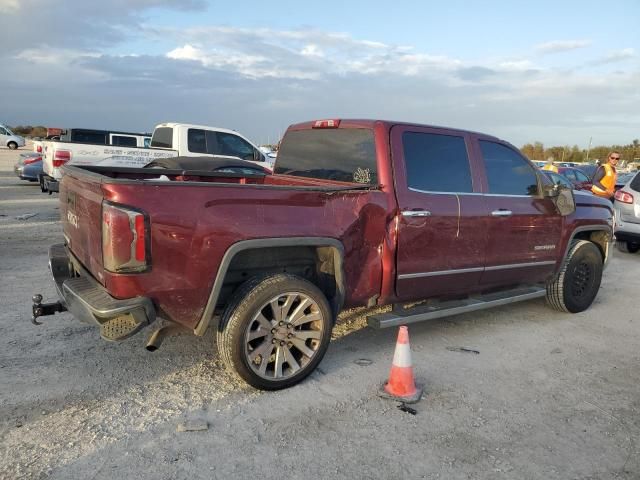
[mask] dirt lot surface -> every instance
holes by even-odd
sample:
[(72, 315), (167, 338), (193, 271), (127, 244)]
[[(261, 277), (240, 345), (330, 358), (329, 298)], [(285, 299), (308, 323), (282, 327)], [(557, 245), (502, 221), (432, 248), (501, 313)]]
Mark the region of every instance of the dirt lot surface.
[[(169, 338), (158, 352), (150, 353), (143, 349), (149, 331), (121, 343), (106, 343), (93, 327), (78, 322), (67, 313), (50, 317), (39, 328), (29, 323), (31, 294), (42, 293), (49, 302), (55, 299), (53, 284), (47, 269), (47, 247), (62, 240), (56, 195), (43, 195), (37, 186), (17, 179), (11, 170), (18, 153), (1, 149), (0, 160), (0, 479), (113, 479), (310, 478), (383, 479), (640, 479), (640, 255), (615, 253), (594, 306), (585, 313), (574, 315), (556, 313), (539, 300), (410, 327), (415, 375), (426, 384), (426, 393), (414, 415), (397, 410), (397, 404), (377, 397), (378, 386), (388, 376), (397, 331), (365, 329), (361, 312), (343, 315), (328, 352), (319, 369), (298, 387), (275, 393), (260, 393), (237, 382), (224, 370), (216, 354), (213, 336)], [(459, 346), (472, 347), (478, 354), (446, 349)], [(185, 425), (200, 431), (181, 431)]]

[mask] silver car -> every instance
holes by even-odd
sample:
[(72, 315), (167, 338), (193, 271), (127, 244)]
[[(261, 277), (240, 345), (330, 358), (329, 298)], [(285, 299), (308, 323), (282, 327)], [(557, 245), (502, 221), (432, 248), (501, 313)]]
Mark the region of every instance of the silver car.
[(619, 250), (628, 253), (637, 253), (640, 249), (640, 172), (638, 172), (621, 188), (616, 191), (614, 204), (615, 216), (615, 229), (616, 245)]
[(11, 149), (16, 149), (25, 146), (25, 139), (19, 135), (15, 135), (7, 126), (0, 124), (0, 145), (5, 146)]

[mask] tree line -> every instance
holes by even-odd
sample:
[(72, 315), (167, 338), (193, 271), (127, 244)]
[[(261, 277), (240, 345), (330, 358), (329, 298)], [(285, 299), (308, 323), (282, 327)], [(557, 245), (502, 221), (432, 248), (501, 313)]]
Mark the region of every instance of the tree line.
[(540, 142), (528, 143), (521, 147), (520, 151), (531, 160), (547, 160), (552, 159), (559, 162), (591, 162), (597, 160), (605, 160), (610, 152), (614, 150), (620, 152), (622, 160), (626, 162), (640, 161), (640, 139), (635, 139), (629, 144), (625, 145), (601, 146), (597, 146), (590, 149), (580, 149), (576, 144), (572, 147), (568, 146), (556, 146), (547, 148)]
[(35, 137), (45, 137), (47, 133), (47, 127), (41, 126), (29, 126), (31, 125), (24, 126), (20, 125), (15, 127), (11, 127), (11, 130), (15, 133), (22, 136)]

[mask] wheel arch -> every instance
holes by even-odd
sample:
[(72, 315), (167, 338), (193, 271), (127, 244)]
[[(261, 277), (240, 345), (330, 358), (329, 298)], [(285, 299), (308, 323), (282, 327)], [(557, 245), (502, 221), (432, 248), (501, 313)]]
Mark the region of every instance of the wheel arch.
[[(566, 245), (561, 261), (562, 263), (566, 258), (574, 240), (586, 240), (595, 244), (598, 248), (603, 258), (603, 264), (606, 265), (610, 257), (611, 249), (611, 244), (613, 240), (612, 230), (609, 226), (600, 224), (601, 225), (590, 225), (578, 227), (574, 229)], [(563, 266), (561, 262), (559, 266)]]
[(289, 252), (296, 252), (296, 256), (311, 261), (309, 252), (313, 252), (315, 269), (313, 273), (317, 278), (322, 278), (322, 283), (314, 282), (327, 296), (334, 314), (337, 315), (343, 305), (345, 296), (344, 271), (344, 248), (341, 242), (337, 239), (325, 237), (289, 237), (287, 238), (271, 238), (247, 240), (235, 243), (228, 248), (224, 255), (215, 277), (203, 314), (194, 329), (194, 333), (200, 336), (205, 334), (213, 317), (221, 296), (230, 297), (229, 293), (224, 293), (223, 289), (228, 290), (231, 281), (231, 288), (237, 288), (241, 283), (235, 271), (235, 267), (241, 266), (246, 262), (250, 262), (257, 255), (264, 259), (273, 258), (273, 262), (266, 261), (256, 268), (251, 268), (253, 275), (258, 275), (262, 272), (267, 273), (283, 266), (278, 261), (283, 258), (283, 254)]

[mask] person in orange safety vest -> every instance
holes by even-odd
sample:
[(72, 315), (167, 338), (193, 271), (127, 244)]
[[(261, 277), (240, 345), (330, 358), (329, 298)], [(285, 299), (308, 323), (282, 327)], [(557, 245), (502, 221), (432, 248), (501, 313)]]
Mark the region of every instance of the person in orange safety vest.
[(616, 166), (620, 159), (620, 153), (616, 151), (612, 151), (608, 157), (608, 161), (599, 166), (594, 175), (592, 182), (592, 193), (603, 198), (606, 198), (613, 201), (615, 192), (615, 186), (617, 178)]

